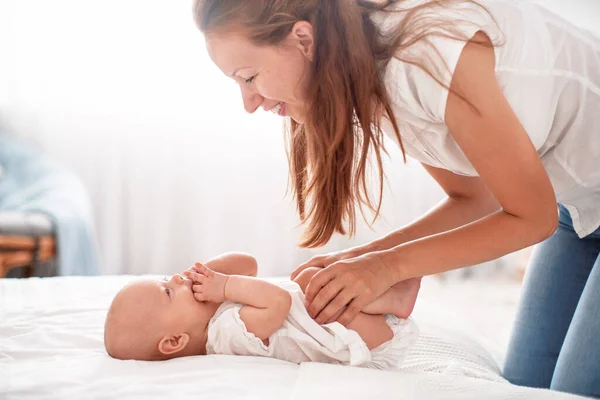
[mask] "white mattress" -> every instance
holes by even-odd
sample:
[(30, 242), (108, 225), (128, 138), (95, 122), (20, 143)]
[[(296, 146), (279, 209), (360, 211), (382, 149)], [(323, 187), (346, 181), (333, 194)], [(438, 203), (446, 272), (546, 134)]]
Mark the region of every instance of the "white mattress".
[[(506, 337), (481, 339), (476, 334), (460, 333), (473, 329), (455, 315), (451, 304), (441, 297), (448, 290), (433, 281), (426, 281), (414, 317), (424, 334), (407, 358), (405, 370), (392, 372), (314, 363), (297, 365), (277, 360), (251, 357), (205, 356), (183, 358), (162, 362), (119, 361), (110, 358), (104, 351), (102, 339), (104, 316), (111, 299), (119, 288), (134, 277), (121, 276), (117, 277), (69, 277), (21, 280), (0, 280), (0, 399), (115, 398), (138, 398), (251, 399), (303, 399), (460, 399), (565, 399), (578, 397), (548, 391), (516, 387), (503, 381), (499, 374), (498, 360)], [(464, 288), (455, 289), (470, 304)], [(472, 286), (472, 293), (487, 293), (476, 286)]]

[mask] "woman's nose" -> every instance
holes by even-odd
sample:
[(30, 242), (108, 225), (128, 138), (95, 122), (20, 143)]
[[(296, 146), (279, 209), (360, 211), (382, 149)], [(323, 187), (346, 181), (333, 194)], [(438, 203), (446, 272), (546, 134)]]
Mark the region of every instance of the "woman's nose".
[(246, 112), (251, 114), (255, 112), (259, 107), (262, 103), (264, 99), (257, 92), (253, 91), (242, 89), (242, 98)]

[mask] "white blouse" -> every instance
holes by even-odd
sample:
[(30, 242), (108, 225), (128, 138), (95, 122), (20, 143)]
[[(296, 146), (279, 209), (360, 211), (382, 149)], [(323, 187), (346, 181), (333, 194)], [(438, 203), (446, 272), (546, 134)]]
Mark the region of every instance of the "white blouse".
[[(551, 180), (558, 201), (570, 211), (576, 233), (582, 238), (600, 227), (600, 39), (588, 31), (578, 28), (542, 7), (525, 0), (484, 0), (479, 2), (490, 10), (498, 25), (481, 9), (471, 4), (451, 6), (435, 10), (436, 15), (451, 19), (469, 39), (479, 30), (484, 31), (494, 43), (502, 43), (495, 50), (495, 70), (498, 81), (509, 103), (530, 137)], [(405, 149), (408, 155), (423, 163), (467, 176), (478, 176), (473, 167), (448, 131), (445, 121), (445, 113), (448, 91), (437, 83), (416, 66), (393, 59), (388, 66), (385, 79)], [(444, 59), (439, 70), (448, 85), (466, 42), (431, 36), (430, 40)], [(385, 29), (401, 22), (403, 13), (379, 15), (373, 18)], [(409, 49), (411, 55), (432, 54), (431, 49), (420, 43)], [(383, 127), (387, 135), (396, 140), (390, 121), (384, 121)]]

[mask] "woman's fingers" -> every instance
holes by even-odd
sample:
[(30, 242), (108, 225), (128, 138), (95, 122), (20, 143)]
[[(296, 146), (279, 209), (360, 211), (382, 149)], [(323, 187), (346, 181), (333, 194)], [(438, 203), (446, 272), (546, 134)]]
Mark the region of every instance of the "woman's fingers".
[(314, 299), (323, 287), (333, 279), (335, 275), (333, 270), (330, 268), (324, 268), (313, 275), (308, 284), (305, 291), (305, 296), (308, 303), (312, 303)]
[[(316, 317), (316, 323), (323, 324), (334, 320), (334, 316), (339, 315), (341, 311), (352, 301), (355, 296), (353, 292), (348, 288), (343, 288), (342, 286), (341, 290), (323, 309)], [(322, 291), (326, 290), (327, 286), (322, 290)], [(321, 295), (319, 294), (315, 300)], [(331, 282), (330, 285), (334, 283), (335, 282)]]
[[(328, 282), (325, 286), (321, 288), (312, 301), (309, 301), (308, 311), (311, 317), (316, 318), (325, 308), (344, 288), (342, 283), (338, 280), (335, 279)], [(324, 318), (323, 321), (327, 321)]]
[(364, 299), (368, 296), (362, 295), (355, 298), (349, 303), (347, 308), (337, 319), (338, 322), (343, 325), (346, 326), (354, 320), (365, 306), (369, 304), (373, 300)]
[(346, 310), (347, 306), (344, 306), (339, 310), (327, 321), (324, 323), (331, 323), (337, 321), (341, 314)]
[[(313, 301), (309, 303), (308, 312), (312, 318), (316, 319), (320, 324), (328, 320), (324, 317), (321, 317), (321, 314), (330, 303), (340, 292), (343, 288), (340, 284), (336, 282), (332, 282), (324, 287), (317, 295)], [(330, 316), (329, 312), (327, 315)]]

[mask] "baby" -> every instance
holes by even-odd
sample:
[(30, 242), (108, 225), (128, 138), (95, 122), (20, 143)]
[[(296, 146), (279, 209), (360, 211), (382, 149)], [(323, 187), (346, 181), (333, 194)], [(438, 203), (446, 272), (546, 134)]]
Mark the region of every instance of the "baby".
[(298, 363), (309, 361), (325, 362), (393, 370), (399, 366), (407, 349), (415, 340), (418, 332), (414, 323), (407, 319), (414, 305), (415, 294), (419, 289), (419, 281), (413, 281), (395, 285), (368, 306), (346, 327), (336, 322), (320, 325), (309, 316), (305, 306), (304, 291), (311, 278), (321, 268), (308, 268), (297, 276), (295, 280), (276, 284), (256, 278), (257, 262), (252, 256), (242, 253), (226, 253), (203, 264), (197, 263), (191, 268), (164, 281), (141, 280), (128, 284), (118, 292), (111, 305), (106, 318), (104, 340), (107, 353), (116, 359), (161, 360), (184, 356), (212, 354), (246, 355), (272, 357)]

